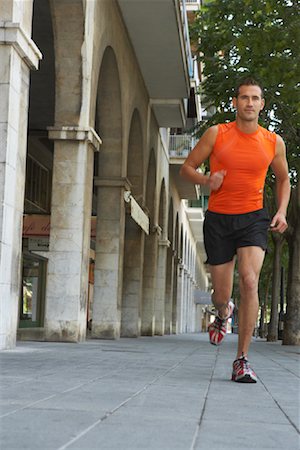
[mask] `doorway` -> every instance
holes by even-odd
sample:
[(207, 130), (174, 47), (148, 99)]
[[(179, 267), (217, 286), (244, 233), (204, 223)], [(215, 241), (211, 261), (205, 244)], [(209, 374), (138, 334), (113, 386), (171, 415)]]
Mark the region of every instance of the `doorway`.
[(21, 286), (20, 312), (19, 317), (19, 328), (26, 328), (43, 327), (44, 317), (45, 291), (47, 262), (45, 259), (31, 255), (23, 255), (22, 285)]

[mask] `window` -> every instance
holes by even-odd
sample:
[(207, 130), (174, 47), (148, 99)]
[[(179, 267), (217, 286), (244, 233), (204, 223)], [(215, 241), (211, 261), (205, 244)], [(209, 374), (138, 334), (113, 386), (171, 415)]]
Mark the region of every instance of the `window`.
[(33, 213), (49, 213), (50, 211), (51, 175), (49, 170), (29, 155), (27, 157), (26, 173), (25, 196), (25, 203), (24, 212), (28, 214)]

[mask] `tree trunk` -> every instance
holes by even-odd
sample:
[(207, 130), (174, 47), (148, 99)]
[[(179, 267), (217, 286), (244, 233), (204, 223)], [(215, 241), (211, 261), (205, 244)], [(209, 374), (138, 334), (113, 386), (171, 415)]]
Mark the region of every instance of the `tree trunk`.
[(299, 181), (297, 186), (293, 191), (291, 200), (290, 211), (288, 218), (289, 224), (288, 244), (289, 248), (289, 267), (288, 274), (287, 297), (287, 307), (284, 324), (283, 341), (283, 345), (300, 345), (300, 185)]
[(281, 268), (281, 252), (284, 240), (282, 235), (276, 233), (272, 236), (274, 244), (274, 257), (273, 261), (272, 282), (272, 291), (271, 312), (271, 316), (269, 324), (268, 331), (267, 341), (272, 342), (278, 340), (278, 319), (279, 315), (278, 308), (280, 297)]
[(261, 310), (259, 326), (259, 336), (260, 338), (264, 338), (264, 331), (265, 315), (266, 309), (265, 304), (262, 304), (261, 306)]
[(261, 312), (259, 330), (259, 335), (261, 338), (265, 338), (267, 334), (266, 331), (266, 324), (265, 324), (268, 301), (271, 276), (271, 272), (270, 274), (269, 272), (267, 280), (265, 294), (264, 292), (263, 302), (261, 306)]

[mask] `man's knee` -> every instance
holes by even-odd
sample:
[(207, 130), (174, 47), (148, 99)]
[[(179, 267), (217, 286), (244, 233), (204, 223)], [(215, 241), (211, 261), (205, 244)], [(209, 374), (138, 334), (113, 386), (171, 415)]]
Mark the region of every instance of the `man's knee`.
[(247, 292), (257, 292), (258, 288), (258, 281), (259, 277), (253, 272), (247, 272), (249, 273), (241, 274), (240, 275), (240, 283), (242, 288)]

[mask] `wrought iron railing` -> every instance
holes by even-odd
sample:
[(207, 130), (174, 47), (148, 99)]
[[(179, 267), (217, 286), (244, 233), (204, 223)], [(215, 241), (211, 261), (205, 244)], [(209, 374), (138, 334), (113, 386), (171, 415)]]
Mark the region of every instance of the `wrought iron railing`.
[(186, 157), (196, 144), (197, 140), (196, 138), (189, 134), (184, 134), (180, 135), (170, 135), (169, 144), (169, 153), (170, 157)]

